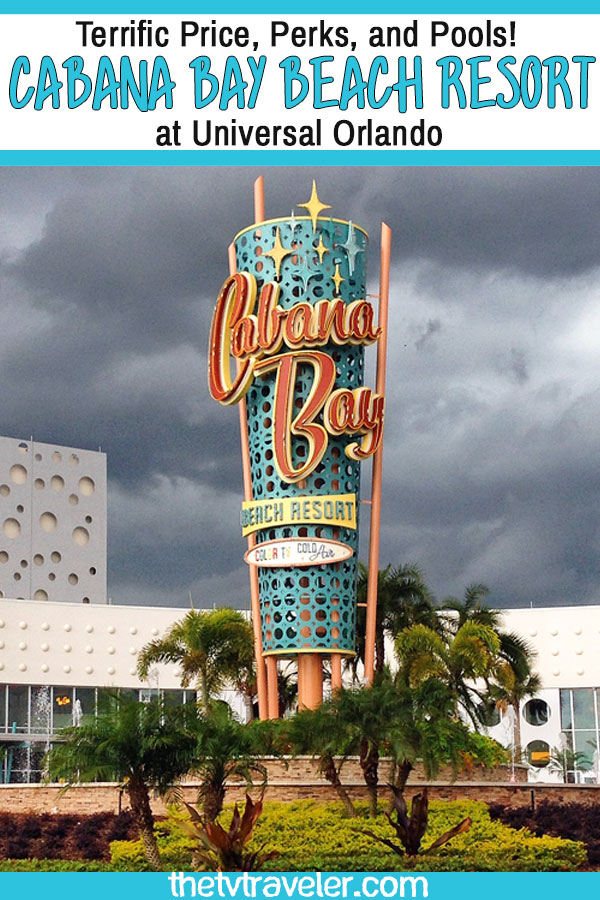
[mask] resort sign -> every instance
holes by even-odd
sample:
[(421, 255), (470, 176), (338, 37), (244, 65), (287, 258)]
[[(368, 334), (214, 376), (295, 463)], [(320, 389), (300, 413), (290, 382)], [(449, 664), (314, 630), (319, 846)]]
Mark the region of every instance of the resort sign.
[[(359, 531), (360, 462), (374, 456), (374, 472), (379, 471), (384, 421), (384, 371), (379, 350), (376, 388), (364, 384), (364, 348), (385, 345), (386, 317), (378, 316), (366, 291), (367, 232), (351, 221), (323, 214), (332, 207), (320, 201), (314, 181), (309, 201), (298, 204), (307, 214), (265, 219), (261, 178), (255, 193), (255, 223), (239, 232), (229, 250), (230, 272), (218, 294), (211, 327), (208, 374), (210, 394), (223, 405), (239, 404), (245, 495), (240, 517), (243, 536), (248, 539), (247, 561), (250, 568), (261, 714), (276, 715), (277, 658), (298, 659), (300, 705), (315, 706), (322, 693), (322, 658), (330, 657), (334, 686), (341, 684), (341, 658), (355, 656), (357, 560)], [(371, 543), (378, 538), (379, 516), (377, 498), (372, 491)]]

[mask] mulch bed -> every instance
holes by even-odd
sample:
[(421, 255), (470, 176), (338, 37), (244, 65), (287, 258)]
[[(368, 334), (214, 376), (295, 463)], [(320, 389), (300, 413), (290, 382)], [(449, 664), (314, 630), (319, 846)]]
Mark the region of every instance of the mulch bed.
[(130, 812), (122, 812), (118, 816), (108, 812), (82, 816), (59, 814), (22, 814), (0, 813), (0, 859), (33, 859), (110, 860), (109, 843), (115, 840), (137, 840), (138, 832)]
[(502, 823), (514, 828), (527, 828), (537, 836), (548, 835), (582, 841), (586, 848), (590, 865), (597, 866), (600, 862), (600, 806), (575, 803), (555, 803), (543, 801), (532, 810), (530, 806), (516, 807), (508, 807), (501, 804), (490, 804), (489, 808), (491, 819), (499, 819)]

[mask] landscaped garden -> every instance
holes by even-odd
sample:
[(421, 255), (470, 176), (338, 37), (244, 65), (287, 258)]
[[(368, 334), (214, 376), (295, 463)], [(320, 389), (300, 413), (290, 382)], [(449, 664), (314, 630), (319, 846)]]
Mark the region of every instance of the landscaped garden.
[[(497, 615), (482, 603), (485, 593), (479, 585), (468, 590), (463, 600), (450, 603), (447, 617), (437, 612), (417, 569), (381, 572), (376, 675), (371, 687), (356, 682), (336, 692), (316, 710), (292, 711), (279, 720), (239, 722), (216, 694), (227, 683), (245, 694), (251, 711), (255, 687), (251, 627), (238, 612), (222, 609), (207, 613), (191, 612), (164, 637), (145, 647), (138, 660), (141, 678), (155, 662), (179, 663), (183, 686), (196, 685), (199, 703), (176, 707), (159, 698), (145, 704), (116, 692), (92, 721), (65, 730), (45, 760), (49, 780), (66, 784), (99, 781), (120, 783), (132, 810), (119, 816), (0, 816), (1, 870), (138, 871), (184, 870), (361, 871), (572, 871), (589, 865), (584, 844), (570, 838), (587, 839), (584, 828), (554, 828), (550, 812), (525, 815), (494, 808), (492, 818), (485, 802), (429, 801), (426, 787), (406, 802), (406, 785), (417, 762), (431, 779), (445, 766), (456, 774), (479, 767), (492, 768), (508, 760), (505, 749), (479, 732), (480, 716), (493, 705), (518, 707), (519, 700), (538, 687), (526, 643), (499, 629)], [(267, 755), (284, 757), (308, 753), (339, 799), (323, 805), (309, 800), (286, 803), (262, 803), (268, 775), (260, 759)], [(364, 785), (363, 801), (345, 783), (345, 765), (350, 755), (358, 757)], [(225, 805), (227, 784), (233, 780), (246, 785), (251, 795), (240, 810)], [(178, 785), (190, 774), (200, 785), (194, 806), (182, 803)], [(156, 820), (152, 810), (152, 794), (159, 794), (170, 804), (168, 817)], [(383, 635), (394, 637), (394, 673), (385, 664)], [(280, 706), (293, 705), (293, 686), (282, 676)], [(383, 780), (379, 760), (389, 758)]]
[[(473, 801), (438, 801), (431, 804), (429, 827), (423, 844), (425, 849), (443, 833), (467, 817), (471, 819), (471, 828), (432, 853), (411, 858), (396, 853), (375, 841), (367, 831), (386, 839), (394, 836), (383, 812), (374, 820), (369, 818), (366, 804), (359, 804), (357, 818), (345, 818), (341, 804), (317, 804), (308, 800), (288, 804), (266, 803), (247, 848), (248, 853), (279, 854), (259, 867), (265, 871), (573, 871), (586, 865), (586, 851), (581, 843), (548, 836), (536, 837), (526, 829), (517, 830), (490, 819), (486, 804)], [(13, 859), (0, 862), (0, 871), (151, 871), (141, 839), (113, 840), (110, 835), (132, 828), (129, 814), (84, 817), (62, 816), (20, 817), (0, 816), (0, 854), (12, 851)], [(192, 862), (198, 843), (186, 830), (189, 819), (181, 810), (175, 811), (167, 818), (156, 823), (156, 830), (163, 871), (187, 871), (202, 867)], [(228, 825), (232, 810), (227, 807), (223, 818)]]

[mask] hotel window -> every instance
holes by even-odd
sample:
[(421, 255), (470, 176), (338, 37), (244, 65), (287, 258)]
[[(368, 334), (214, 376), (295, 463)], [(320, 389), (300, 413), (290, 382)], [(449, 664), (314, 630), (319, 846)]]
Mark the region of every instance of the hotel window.
[(53, 687), (53, 702), (52, 706), (53, 712), (53, 729), (55, 732), (67, 727), (73, 726), (73, 687)]
[(29, 731), (29, 687), (21, 685), (8, 685), (8, 718), (7, 729), (9, 733), (23, 733)]
[(494, 703), (489, 703), (481, 702), (477, 707), (477, 716), (482, 725), (486, 727), (493, 727), (499, 724), (501, 720), (500, 712)]
[(96, 689), (87, 687), (75, 687), (75, 721), (80, 715), (80, 724), (87, 724), (92, 721), (95, 715), (96, 699)]
[(184, 692), (181, 690), (164, 690), (163, 695), (164, 701), (166, 706), (181, 706), (184, 702)]
[(142, 688), (139, 693), (139, 697), (140, 701), (144, 703), (148, 703), (152, 701), (157, 699), (160, 695), (159, 689)]
[(539, 698), (533, 698), (526, 703), (523, 711), (526, 722), (533, 726), (539, 726), (544, 725), (548, 722), (549, 714), (549, 709), (547, 703), (543, 700)]
[(572, 691), (573, 701), (574, 729), (596, 729), (596, 724), (594, 694), (594, 689), (576, 689)]
[(529, 742), (526, 748), (529, 762), (531, 766), (538, 768), (542, 768), (548, 765), (550, 756), (550, 748), (548, 742), (539, 740)]
[(600, 689), (586, 688), (578, 689), (564, 689), (560, 690), (561, 712), (561, 724), (563, 735), (562, 740), (567, 749), (583, 755), (574, 762), (574, 769), (568, 773), (568, 781), (592, 780), (592, 774), (585, 775), (586, 772), (590, 773), (595, 766), (594, 756), (599, 745), (599, 714)]
[(97, 707), (96, 705), (97, 715), (108, 714), (115, 703), (116, 690), (108, 688), (97, 688)]

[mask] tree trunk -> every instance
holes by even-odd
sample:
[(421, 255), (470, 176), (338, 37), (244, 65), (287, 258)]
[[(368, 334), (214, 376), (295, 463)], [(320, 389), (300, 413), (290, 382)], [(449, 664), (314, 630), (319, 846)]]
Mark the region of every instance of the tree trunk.
[(154, 832), (154, 822), (147, 785), (141, 780), (132, 778), (128, 783), (127, 788), (133, 814), (139, 829), (140, 835), (144, 848), (144, 852), (149, 865), (156, 871), (161, 871), (161, 861), (157, 841)]
[(322, 770), (325, 777), (332, 785), (343, 804), (346, 810), (347, 815), (351, 818), (356, 817), (356, 811), (350, 798), (339, 777), (339, 773), (332, 756), (327, 755), (323, 762)]
[[(403, 794), (409, 775), (413, 768), (412, 763), (405, 759), (400, 765), (394, 764), (395, 774), (393, 783), (396, 788)], [(391, 798), (388, 808), (388, 814), (391, 814), (394, 808), (394, 797)]]
[(225, 786), (222, 784), (206, 784), (202, 790), (202, 805), (205, 818), (208, 822), (214, 822), (222, 810), (225, 797)]
[(359, 752), (361, 768), (366, 785), (369, 797), (370, 817), (377, 817), (378, 780), (379, 748), (374, 745), (370, 745), (368, 741), (364, 739), (361, 742)]
[(396, 773), (395, 785), (399, 791), (403, 792), (413, 767), (412, 763), (405, 759), (400, 766), (398, 766)]
[(247, 692), (244, 695), (244, 702), (246, 707), (247, 723), (253, 722), (254, 718), (254, 709), (253, 705), (254, 695)]
[(200, 673), (200, 684), (201, 704), (203, 712), (208, 713), (209, 711), (209, 696), (207, 680), (207, 674), (205, 670)]
[(513, 704), (513, 708), (515, 717), (514, 736), (515, 756), (518, 762), (521, 762), (521, 732), (520, 709), (519, 701), (518, 700)]
[(379, 672), (383, 671), (385, 663), (385, 635), (384, 630), (379, 624), (376, 626), (375, 647), (375, 671)]

